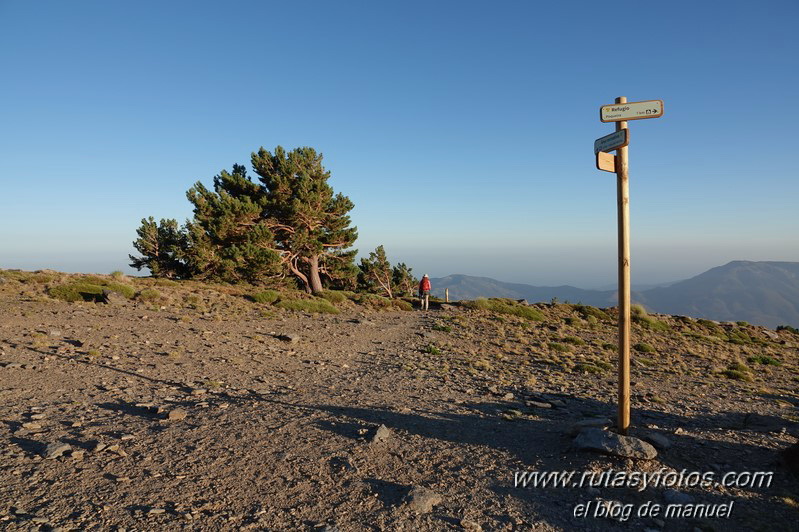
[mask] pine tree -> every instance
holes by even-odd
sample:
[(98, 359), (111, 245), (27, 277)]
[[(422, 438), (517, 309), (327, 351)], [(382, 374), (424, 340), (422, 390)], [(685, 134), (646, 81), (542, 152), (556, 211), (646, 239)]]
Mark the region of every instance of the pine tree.
[(392, 276), (392, 268), (386, 256), (383, 245), (379, 245), (374, 252), (370, 252), (369, 257), (361, 259), (359, 280), (361, 287), (370, 292), (383, 294), (390, 298), (393, 298)]
[(149, 269), (153, 277), (182, 278), (188, 274), (184, 261), (186, 246), (186, 240), (185, 233), (179, 228), (176, 219), (163, 219), (157, 224), (152, 216), (141, 220), (141, 225), (137, 230), (138, 238), (133, 243), (134, 248), (141, 253), (141, 257), (129, 255), (131, 261), (130, 265), (138, 270), (145, 268)]
[(350, 226), (351, 221), (348, 213), (354, 206), (350, 199), (340, 193), (335, 195), (328, 181), (330, 174), (322, 165), (322, 155), (309, 147), (298, 148), (288, 153), (279, 145), (273, 154), (263, 148), (252, 154), (252, 165), (265, 189), (264, 215), (275, 237), (275, 243), (284, 264), (299, 281), (307, 292), (319, 292), (323, 290), (322, 275), (332, 282), (342, 284), (351, 283), (355, 272), (353, 261), (357, 250), (348, 250), (357, 238), (357, 228)]
[(188, 200), (194, 205), (194, 219), (186, 224), (188, 243), (187, 264), (194, 277), (234, 283), (243, 281), (255, 284), (263, 283), (281, 275), (280, 255), (275, 246), (275, 238), (263, 213), (266, 196), (263, 185), (252, 182), (243, 166), (234, 164), (232, 172), (223, 171), (214, 178), (214, 191), (210, 190), (198, 181), (187, 193)]
[(413, 296), (419, 284), (419, 280), (413, 276), (412, 271), (405, 263), (399, 263), (392, 269), (392, 283), (395, 288), (395, 293), (409, 296)]

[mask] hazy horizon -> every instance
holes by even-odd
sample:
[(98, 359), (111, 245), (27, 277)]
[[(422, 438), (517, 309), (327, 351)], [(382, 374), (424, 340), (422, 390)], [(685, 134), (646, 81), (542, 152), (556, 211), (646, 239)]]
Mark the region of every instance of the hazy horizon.
[[(464, 275), (490, 278), (501, 282), (539, 286), (560, 286), (567, 285), (579, 288), (595, 290), (612, 290), (616, 285), (616, 270), (612, 272), (605, 283), (597, 282), (598, 277), (582, 277), (575, 275), (571, 281), (553, 272), (540, 272), (523, 274), (499, 273), (495, 275), (470, 267), (439, 274), (439, 268), (424, 270), (413, 268), (413, 273), (418, 277), (426, 273), (433, 278), (441, 278), (453, 275)], [(60, 268), (35, 259), (26, 260), (22, 259), (0, 264), (0, 269), (17, 269), (32, 271), (49, 269), (67, 273), (108, 274), (117, 270), (131, 276), (149, 276), (148, 270), (137, 271), (126, 263), (122, 264), (117, 261), (109, 261), (99, 260), (95, 262), (96, 268), (90, 265), (84, 266), (85, 262), (81, 260), (62, 262)], [(714, 264), (697, 271), (689, 271), (671, 278), (632, 274), (632, 282), (634, 286), (650, 286), (675, 283), (698, 275), (712, 268), (722, 266), (733, 261), (770, 262), (799, 262), (776, 259), (757, 260), (737, 258)], [(393, 263), (402, 262), (401, 258)], [(584, 282), (577, 282), (582, 278)]]

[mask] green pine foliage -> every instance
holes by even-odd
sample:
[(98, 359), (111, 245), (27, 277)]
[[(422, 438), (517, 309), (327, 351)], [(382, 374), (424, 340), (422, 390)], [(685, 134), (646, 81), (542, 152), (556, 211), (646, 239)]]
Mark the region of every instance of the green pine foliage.
[(356, 271), (352, 264), (357, 250), (350, 249), (357, 237), (357, 228), (351, 226), (349, 214), (354, 205), (349, 198), (341, 194), (335, 194), (328, 182), (331, 173), (322, 166), (322, 155), (309, 147), (300, 147), (288, 153), (279, 145), (272, 154), (263, 148), (252, 154), (252, 165), (264, 188), (264, 215), (274, 233), (276, 246), (280, 251), (283, 263), (306, 291), (316, 293), (323, 291), (322, 277), (329, 280), (329, 288), (347, 288), (352, 285)]
[(130, 265), (138, 270), (148, 267), (153, 277), (174, 278), (181, 278), (187, 275), (185, 264), (183, 260), (187, 246), (185, 234), (178, 226), (177, 220), (171, 219), (162, 219), (157, 224), (151, 215), (150, 217), (141, 219), (141, 225), (137, 230), (138, 237), (132, 244), (142, 256), (138, 257), (129, 255), (131, 261)]
[(383, 295), (389, 298), (393, 298), (392, 275), (392, 267), (386, 256), (383, 245), (379, 245), (369, 256), (361, 259), (359, 278), (359, 287), (368, 292)]
[(268, 221), (263, 217), (264, 203), (264, 188), (247, 178), (245, 167), (235, 164), (231, 173), (223, 171), (214, 178), (214, 191), (209, 190), (199, 181), (187, 193), (188, 200), (194, 205), (194, 219), (186, 224), (188, 247), (186, 254), (188, 268), (194, 278), (234, 283), (243, 282), (254, 284), (262, 284), (281, 274), (281, 257)]
[(419, 285), (419, 281), (412, 273), (412, 269), (404, 263), (398, 263), (392, 270), (392, 282), (395, 289), (395, 294), (398, 295), (411, 297), (415, 294), (416, 290)]

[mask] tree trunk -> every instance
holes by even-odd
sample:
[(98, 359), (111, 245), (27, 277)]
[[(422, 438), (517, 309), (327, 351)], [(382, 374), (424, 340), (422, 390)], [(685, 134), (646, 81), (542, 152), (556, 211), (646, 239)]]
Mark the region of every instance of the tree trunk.
[(301, 272), (298, 266), (294, 260), (289, 260), (288, 263), (289, 268), (296, 277), (302, 281), (304, 290), (308, 293), (311, 293), (311, 288), (309, 282), (308, 277)]
[(319, 255), (312, 255), (309, 262), (310, 272), (309, 278), (310, 284), (310, 288), (312, 293), (317, 293), (323, 291), (323, 289), (319, 273)]

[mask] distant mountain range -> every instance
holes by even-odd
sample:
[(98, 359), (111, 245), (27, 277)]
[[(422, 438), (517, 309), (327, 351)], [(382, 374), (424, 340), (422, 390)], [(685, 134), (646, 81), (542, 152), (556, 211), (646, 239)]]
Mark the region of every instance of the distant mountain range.
[[(685, 315), (722, 321), (745, 321), (774, 328), (779, 325), (799, 326), (799, 262), (768, 262), (734, 261), (722, 266), (713, 268), (693, 278), (668, 285), (632, 292), (633, 303), (642, 303), (650, 312), (679, 315)], [(446, 277), (431, 279), (434, 295), (442, 298), (447, 287), (452, 300), (475, 299), (479, 297), (500, 297), (526, 300), (530, 302), (548, 302), (554, 299), (602, 307), (616, 306), (617, 302), (616, 290), (588, 290), (571, 286), (543, 287), (502, 282), (490, 278), (461, 275), (451, 275)]]

